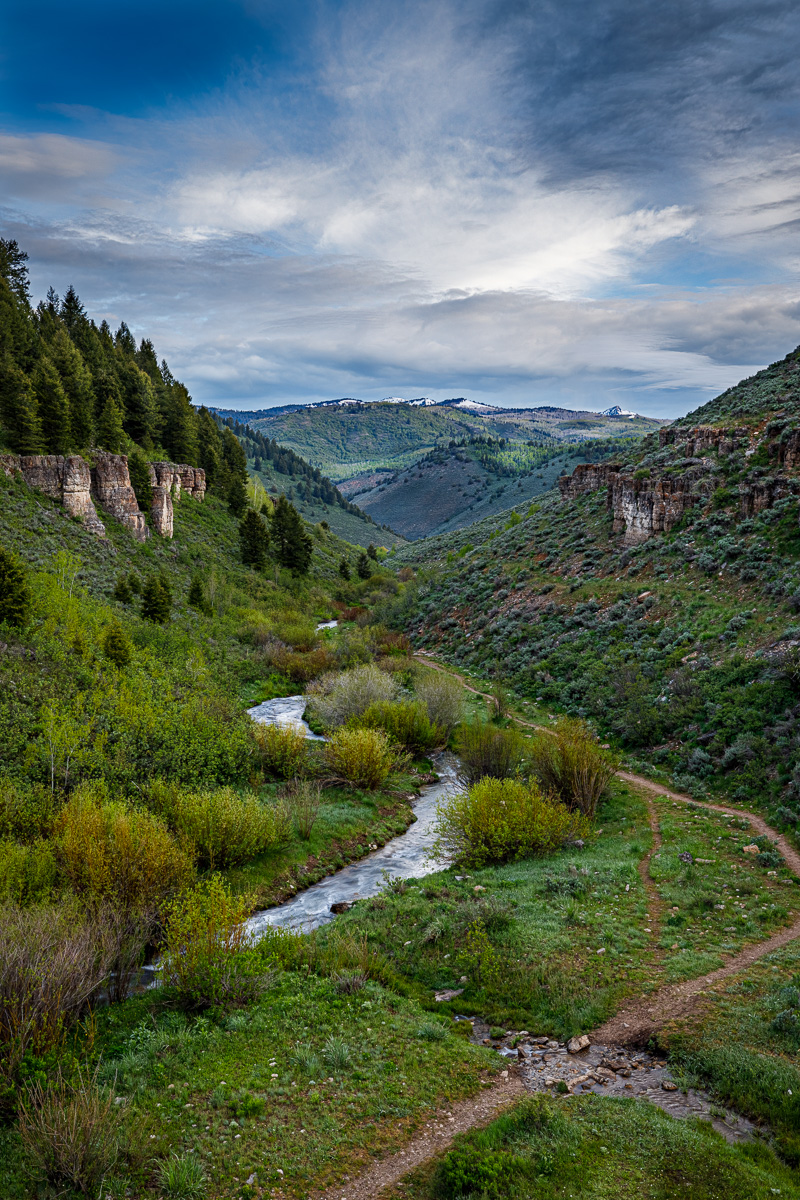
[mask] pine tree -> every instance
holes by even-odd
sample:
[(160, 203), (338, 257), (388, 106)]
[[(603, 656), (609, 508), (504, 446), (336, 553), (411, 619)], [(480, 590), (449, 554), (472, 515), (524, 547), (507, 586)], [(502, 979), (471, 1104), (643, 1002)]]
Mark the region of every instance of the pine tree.
[(70, 451), (70, 416), (69, 401), (61, 382), (59, 374), (51, 359), (45, 355), (39, 361), (34, 370), (31, 381), (36, 399), (46, 450), (51, 454), (62, 455)]
[(117, 581), (113, 594), (115, 599), (121, 603), (128, 604), (132, 601), (132, 590), (129, 582), (127, 576), (123, 575)]
[(306, 533), (302, 519), (296, 509), (282, 494), (277, 501), (271, 523), (271, 534), (277, 560), (283, 566), (288, 568), (297, 574), (305, 574), (309, 571), (313, 548), (312, 538)]
[(338, 570), (341, 577), (345, 580), (349, 581), (351, 578), (351, 574), (350, 567), (346, 558), (342, 557), (339, 564)]
[(123, 356), (118, 364), (117, 370), (125, 413), (124, 430), (135, 442), (146, 449), (153, 449), (160, 419), (152, 384), (147, 374), (139, 368), (132, 357)]
[(109, 374), (105, 373), (99, 389), (99, 410), (96, 423), (96, 434), (99, 447), (111, 453), (121, 453), (124, 437), (123, 420), (116, 383)]
[(232, 514), (238, 517), (242, 517), (247, 507), (248, 500), (246, 486), (244, 480), (238, 475), (231, 479), (227, 492), (227, 497), (228, 505)]
[(239, 527), (239, 533), (242, 559), (243, 563), (253, 566), (257, 570), (263, 568), (270, 543), (270, 533), (262, 517), (252, 509), (248, 509)]
[(188, 596), (188, 605), (202, 612), (206, 612), (207, 608), (201, 578), (197, 575), (193, 575), (191, 581)]
[(79, 451), (90, 448), (94, 442), (94, 396), (91, 373), (87, 367), (80, 352), (72, 342), (65, 329), (61, 328), (56, 333), (49, 347), (50, 355), (58, 372), (69, 402), (70, 416), (70, 449)]
[(144, 618), (156, 624), (164, 624), (171, 616), (171, 593), (163, 577), (158, 575), (150, 575), (142, 588), (141, 613)]
[(108, 626), (103, 638), (102, 647), (105, 657), (121, 670), (131, 662), (132, 653), (131, 644), (119, 623), (115, 621)]
[(12, 450), (22, 455), (33, 455), (43, 453), (44, 441), (36, 398), (27, 375), (7, 357), (0, 368), (0, 411)]
[(372, 569), (369, 558), (366, 553), (362, 552), (359, 556), (356, 567), (357, 573), (360, 579), (367, 580), (372, 576)]
[(6, 622), (13, 626), (25, 626), (30, 615), (31, 599), (25, 569), (19, 560), (10, 552), (0, 546), (0, 622)]
[(376, 562), (378, 557), (377, 551), (373, 543), (370, 543), (367, 549), (367, 555)]
[(160, 397), (162, 425), (161, 430), (161, 440), (174, 462), (199, 465), (198, 425), (197, 415), (184, 385), (174, 380), (167, 366), (162, 363), (162, 374), (166, 376), (164, 381), (165, 385)]
[(152, 485), (150, 475), (150, 467), (148, 461), (143, 453), (138, 447), (134, 447), (128, 455), (128, 466), (131, 483), (140, 509), (146, 513), (150, 511), (153, 500)]

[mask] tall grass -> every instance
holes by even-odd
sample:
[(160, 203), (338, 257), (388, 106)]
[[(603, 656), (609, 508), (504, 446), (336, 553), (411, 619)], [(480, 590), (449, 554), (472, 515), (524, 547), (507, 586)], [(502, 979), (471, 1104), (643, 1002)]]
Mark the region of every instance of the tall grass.
[(594, 818), (599, 801), (619, 766), (619, 760), (600, 745), (596, 737), (584, 721), (576, 718), (562, 717), (551, 732), (540, 734), (530, 746), (530, 759), (532, 770), (545, 790), (559, 797), (563, 803), (590, 818)]
[(321, 792), (320, 785), (313, 781), (305, 779), (292, 781), (285, 789), (283, 795), (284, 802), (294, 822), (300, 837), (304, 840), (309, 840), (321, 806)]
[(517, 775), (521, 769), (526, 745), (519, 732), (513, 729), (504, 729), (478, 721), (463, 726), (459, 732), (458, 747), (461, 763), (461, 776), (469, 786), (486, 777), (504, 779)]

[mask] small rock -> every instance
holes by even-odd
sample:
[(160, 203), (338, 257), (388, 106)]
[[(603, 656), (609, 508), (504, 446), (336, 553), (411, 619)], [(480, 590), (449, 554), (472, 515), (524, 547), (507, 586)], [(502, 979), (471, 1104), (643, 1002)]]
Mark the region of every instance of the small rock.
[(451, 1000), (462, 994), (464, 990), (462, 987), (457, 989), (445, 989), (435, 993), (434, 999), (438, 1002), (446, 1002)]
[(590, 1044), (590, 1038), (586, 1035), (579, 1035), (570, 1039), (567, 1044), (567, 1049), (570, 1054), (575, 1054), (588, 1048)]
[(760, 850), (758, 846), (754, 843), (742, 847), (742, 853), (749, 854), (759, 854)]
[(257, 1178), (257, 1174), (253, 1172), (248, 1178), (246, 1182), (248, 1186), (253, 1186), (256, 1182)]
[(479, 885), (475, 885), (473, 889), (476, 892), (482, 892), (486, 890), (485, 886)]
[(661, 1084), (661, 1089), (668, 1092), (677, 1091), (677, 1085), (673, 1082), (667, 1080), (663, 1080)]
[(331, 905), (329, 910), (330, 912), (338, 915), (349, 911), (353, 906), (352, 902), (344, 901), (338, 901)]
[(681, 852), (678, 856), (679, 861), (688, 864), (692, 864), (694, 861), (693, 857), (691, 853), (687, 851)]

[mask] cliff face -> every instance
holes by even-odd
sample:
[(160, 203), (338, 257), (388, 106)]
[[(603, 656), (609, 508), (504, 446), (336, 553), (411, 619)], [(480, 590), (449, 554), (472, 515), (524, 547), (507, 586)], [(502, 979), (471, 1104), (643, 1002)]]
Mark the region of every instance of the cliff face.
[[(130, 480), (127, 457), (96, 451), (92, 465), (79, 456), (38, 455), (34, 456), (0, 455), (0, 469), (9, 477), (19, 474), (27, 485), (40, 491), (62, 504), (69, 515), (80, 519), (91, 532), (100, 537), (105, 537), (105, 528), (95, 509), (95, 502), (128, 529), (136, 540), (144, 541), (150, 534), (145, 515), (141, 512)], [(187, 464), (151, 463), (150, 471), (153, 494), (151, 513), (152, 525), (161, 536), (173, 537), (174, 504), (184, 491), (197, 500), (203, 500), (206, 488), (205, 471)]]
[(741, 462), (746, 462), (758, 448), (764, 447), (774, 474), (762, 479), (760, 469), (755, 469), (738, 486), (741, 517), (750, 517), (789, 496), (800, 495), (800, 481), (783, 473), (800, 468), (800, 429), (787, 430), (778, 441), (770, 441), (756, 429), (701, 426), (694, 429), (666, 428), (659, 431), (660, 449), (674, 448), (674, 456), (670, 462), (640, 472), (614, 464), (589, 464), (576, 466), (572, 476), (558, 480), (563, 500), (606, 488), (608, 512), (612, 515), (614, 532), (623, 533), (626, 545), (637, 544), (660, 532), (670, 532), (688, 509), (698, 504), (706, 504), (725, 478), (720, 475), (719, 459), (742, 452)]

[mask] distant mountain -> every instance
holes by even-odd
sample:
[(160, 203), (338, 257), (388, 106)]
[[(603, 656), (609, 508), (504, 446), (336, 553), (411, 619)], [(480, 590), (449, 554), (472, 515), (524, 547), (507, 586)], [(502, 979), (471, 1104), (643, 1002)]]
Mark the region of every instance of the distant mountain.
[[(228, 417), (247, 425), (293, 450), (335, 482), (350, 480), (366, 485), (375, 471), (403, 471), (435, 448), (477, 437), (504, 438), (513, 442), (547, 445), (574, 444), (621, 435), (620, 415), (545, 406), (527, 409), (501, 408), (459, 396), (436, 402), (425, 396), (411, 399), (390, 396), (380, 401), (366, 401), (352, 397), (252, 411), (214, 410), (220, 417)], [(666, 422), (625, 413), (624, 436), (636, 439), (657, 429)]]

